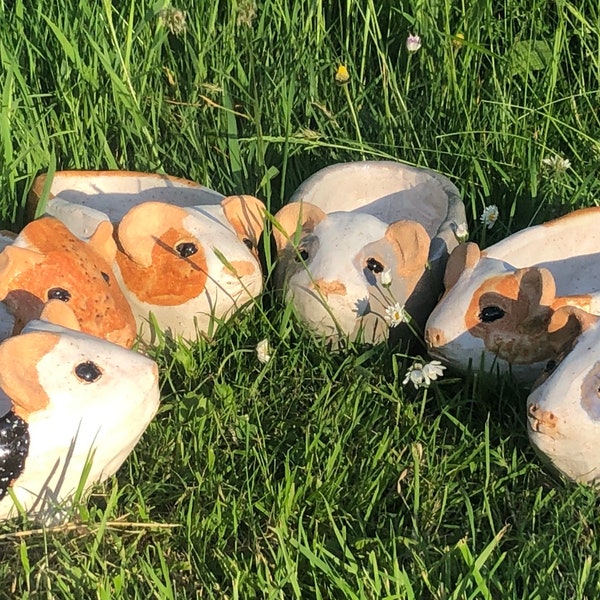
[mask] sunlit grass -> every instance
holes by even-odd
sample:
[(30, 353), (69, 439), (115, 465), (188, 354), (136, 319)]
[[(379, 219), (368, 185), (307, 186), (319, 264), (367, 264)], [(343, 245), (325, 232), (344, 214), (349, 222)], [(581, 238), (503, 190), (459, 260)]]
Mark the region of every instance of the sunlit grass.
[[(334, 352), (304, 329), (274, 291), (269, 277), (265, 294), (253, 308), (220, 327), (213, 341), (159, 342), (153, 353), (161, 368), (162, 403), (159, 413), (120, 472), (75, 509), (67, 524), (48, 530), (17, 520), (0, 527), (2, 597), (192, 598), (594, 598), (599, 585), (596, 491), (559, 481), (548, 474), (528, 444), (523, 413), (525, 393), (510, 380), (448, 374), (425, 392), (401, 385), (411, 361), (400, 348), (349, 346)], [(20, 229), (27, 192), (37, 172), (67, 168), (160, 171), (193, 179), (226, 194), (244, 192), (258, 195), (274, 214), (303, 179), (331, 162), (388, 157), (436, 169), (450, 177), (463, 194), (473, 240), (489, 244), (531, 223), (597, 202), (600, 159), (600, 14), (597, 4), (532, 0), (525, 2), (417, 3), (295, 1), (185, 2), (186, 30), (172, 34), (158, 16), (166, 1), (47, 3), (34, 7), (17, 0), (0, 5), (0, 214), (6, 226)], [(499, 222), (485, 234), (478, 215), (491, 203), (499, 207)], [(543, 159), (553, 156), (569, 159), (572, 166), (560, 175), (545, 169)], [(256, 344), (267, 337), (275, 353), (266, 365), (257, 361)], [(409, 56), (404, 43), (409, 32), (422, 36), (423, 48)], [(260, 247), (266, 273), (272, 273), (271, 244), (266, 237)], [(346, 65), (350, 79), (343, 87), (334, 78), (340, 64)]]

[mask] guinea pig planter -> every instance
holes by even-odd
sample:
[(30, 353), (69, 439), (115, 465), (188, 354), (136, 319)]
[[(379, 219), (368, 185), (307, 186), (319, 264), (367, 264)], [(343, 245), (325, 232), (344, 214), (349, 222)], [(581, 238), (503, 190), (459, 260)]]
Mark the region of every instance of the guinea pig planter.
[(333, 340), (345, 337), (375, 343), (388, 339), (391, 325), (395, 326), (403, 319), (410, 319), (413, 326), (422, 327), (442, 288), (442, 274), (448, 254), (457, 244), (455, 233), (457, 227), (465, 222), (464, 207), (456, 188), (448, 179), (438, 173), (389, 161), (365, 161), (330, 166), (316, 173), (300, 186), (287, 204), (275, 215), (274, 234), (277, 250), (276, 280), (301, 317), (312, 329)]
[(62, 220), (77, 236), (84, 237), (100, 222), (109, 221), (114, 224), (118, 251), (112, 267), (146, 340), (151, 339), (152, 331), (147, 325), (152, 312), (159, 327), (171, 336), (196, 337), (198, 333), (209, 334), (214, 331), (218, 322), (226, 319), (238, 308), (247, 304), (262, 291), (263, 281), (256, 246), (263, 229), (265, 208), (262, 202), (253, 197), (243, 195), (224, 198), (221, 194), (193, 182), (163, 175), (131, 172), (87, 172), (68, 171), (55, 173), (50, 186), (43, 175), (37, 179), (30, 195), (30, 212), (49, 189), (44, 211)]
[(136, 334), (136, 323), (131, 309), (112, 272), (112, 266), (117, 250), (113, 237), (113, 229), (109, 222), (100, 222), (85, 243), (78, 238), (60, 221), (52, 217), (43, 217), (28, 224), (15, 239), (0, 252), (0, 298), (2, 302), (0, 314), (0, 339), (19, 333), (28, 321), (39, 318), (49, 301), (60, 300), (62, 305), (54, 303), (49, 309), (53, 316), (52, 321), (130, 348), (133, 344)]
[(446, 293), (428, 319), (425, 333), (429, 354), (462, 371), (472, 368), (503, 372), (511, 371), (516, 378), (525, 383), (532, 382), (549, 359), (564, 350), (562, 335), (548, 329), (552, 314), (561, 306), (572, 305), (596, 314), (600, 309), (600, 207), (577, 211), (555, 220), (520, 231), (481, 252), (475, 243), (461, 244), (449, 258), (444, 278)]
[(29, 515), (48, 521), (61, 514), (61, 505), (73, 495), (114, 474), (129, 454), (155, 414), (159, 403), (158, 371), (155, 363), (142, 355), (101, 339), (41, 321), (31, 321), (20, 335), (9, 338), (0, 344), (0, 463), (0, 519), (17, 516), (21, 509)]
[[(597, 317), (573, 307), (566, 306), (557, 310), (551, 317), (551, 327), (558, 330), (570, 330), (575, 342), (570, 352), (550, 363), (546, 369), (549, 373), (546, 378), (530, 395), (527, 401), (528, 427), (529, 438), (533, 446), (552, 467), (567, 477), (580, 482), (598, 483), (600, 479), (600, 447), (598, 443), (600, 436), (600, 328)], [(583, 332), (577, 337), (579, 331)]]

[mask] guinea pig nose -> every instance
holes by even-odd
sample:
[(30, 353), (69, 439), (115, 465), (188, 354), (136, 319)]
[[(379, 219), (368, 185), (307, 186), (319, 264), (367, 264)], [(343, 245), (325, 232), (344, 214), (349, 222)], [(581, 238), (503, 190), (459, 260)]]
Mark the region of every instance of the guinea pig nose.
[(425, 335), (425, 339), (427, 346), (431, 348), (435, 347), (439, 347), (445, 344), (445, 340), (442, 330), (435, 328), (431, 327), (426, 329)]

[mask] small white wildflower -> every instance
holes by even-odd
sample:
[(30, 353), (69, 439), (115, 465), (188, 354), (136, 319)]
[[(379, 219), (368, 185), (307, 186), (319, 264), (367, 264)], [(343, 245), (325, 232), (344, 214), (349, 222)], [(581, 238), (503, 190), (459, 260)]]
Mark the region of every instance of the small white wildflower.
[(264, 339), (257, 343), (256, 347), (257, 357), (259, 361), (263, 364), (268, 363), (272, 357), (273, 352), (268, 339)]
[(496, 205), (490, 205), (485, 207), (481, 216), (480, 215), (480, 220), (489, 230), (493, 227), (499, 217), (499, 213), (498, 209)]
[(414, 386), (416, 390), (423, 387), (429, 387), (430, 383), (439, 377), (443, 376), (443, 372), (446, 367), (442, 365), (439, 361), (435, 360), (428, 363), (416, 362), (409, 368), (403, 381), (403, 386), (411, 382)]
[(464, 222), (455, 226), (454, 230), (454, 234), (458, 242), (462, 243), (467, 241), (469, 236), (467, 224)]
[(422, 47), (422, 42), (420, 36), (411, 34), (406, 38), (406, 47), (408, 51), (412, 53), (417, 51)]
[(550, 171), (554, 174), (561, 174), (571, 167), (571, 164), (569, 159), (559, 157), (557, 154), (551, 157), (547, 157), (542, 160), (542, 164)]
[(435, 380), (439, 377), (443, 377), (443, 372), (446, 368), (439, 360), (434, 360), (424, 365), (423, 370), (425, 377), (431, 380)]
[(429, 385), (430, 381), (423, 371), (423, 364), (420, 362), (415, 362), (407, 371), (406, 375), (403, 381), (403, 386), (410, 382), (414, 384), (415, 389), (418, 389), (423, 386), (427, 387)]
[(399, 305), (401, 304), (397, 302), (395, 304), (387, 307), (386, 310), (386, 314), (385, 318), (388, 322), (390, 328), (395, 327), (407, 320), (407, 315), (403, 305)]
[(387, 269), (382, 272), (381, 277), (381, 285), (385, 287), (389, 287), (391, 285), (392, 281), (392, 276), (391, 269)]
[(162, 24), (173, 34), (177, 36), (185, 31), (187, 27), (186, 21), (187, 17), (186, 12), (170, 6), (163, 9), (159, 12), (159, 18)]
[(358, 317), (361, 317), (370, 312), (370, 307), (369, 298), (365, 297), (356, 301), (353, 311), (356, 312)]

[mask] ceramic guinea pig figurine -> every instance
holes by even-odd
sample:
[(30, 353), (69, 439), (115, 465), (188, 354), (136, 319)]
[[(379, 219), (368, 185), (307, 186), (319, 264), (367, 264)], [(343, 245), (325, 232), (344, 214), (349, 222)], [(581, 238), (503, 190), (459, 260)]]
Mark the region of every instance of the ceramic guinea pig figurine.
[[(90, 172), (67, 171), (55, 173), (51, 182), (44, 176), (37, 178), (29, 197), (29, 214), (42, 210), (59, 218), (78, 236), (84, 237), (102, 221), (114, 223), (118, 252), (112, 266), (146, 340), (152, 339), (152, 332), (148, 325), (149, 313), (153, 314), (160, 328), (172, 336), (196, 337), (198, 333), (211, 334), (219, 323), (260, 293), (263, 285), (261, 268), (257, 255), (257, 245), (264, 226), (265, 205), (255, 197), (245, 195), (226, 197), (194, 182), (163, 175), (132, 172)], [(44, 199), (46, 187), (49, 195)]]
[[(19, 505), (30, 515), (51, 520), (59, 504), (68, 499), (82, 484), (84, 490), (115, 473), (137, 442), (157, 410), (159, 401), (158, 372), (156, 364), (142, 355), (95, 337), (41, 321), (31, 321), (20, 334), (0, 343), (0, 409), (0, 519), (17, 516), (18, 512), (9, 493), (10, 488)], [(88, 466), (87, 479), (81, 481)]]
[[(434, 172), (388, 161), (365, 161), (331, 166), (319, 171), (300, 186), (288, 203), (275, 216), (274, 235), (277, 247), (276, 281), (303, 320), (310, 328), (331, 339), (343, 336), (374, 343), (386, 340), (390, 334), (389, 308), (402, 305), (417, 327), (422, 327), (441, 290), (441, 281), (447, 255), (457, 244), (454, 230), (465, 221), (464, 206), (454, 185), (444, 177)], [(392, 333), (405, 332), (401, 327), (394, 327)]]
[(581, 334), (573, 340), (574, 344), (571, 350), (548, 365), (546, 378), (533, 391), (527, 399), (528, 432), (531, 443), (550, 465), (568, 478), (581, 482), (596, 483), (600, 480), (600, 447), (598, 443), (600, 436), (600, 333), (599, 318), (574, 307), (563, 307), (552, 314), (552, 326), (557, 329), (568, 327), (575, 333), (580, 330)]
[(461, 244), (449, 258), (444, 278), (446, 293), (428, 319), (425, 334), (430, 354), (463, 372), (469, 368), (506, 372), (510, 370), (515, 377), (525, 383), (532, 383), (547, 361), (560, 351), (561, 339), (547, 329), (552, 315), (560, 306), (571, 305), (597, 314), (600, 310), (600, 208), (591, 208), (577, 211), (555, 220), (520, 231), (481, 252), (475, 243)]
[(84, 242), (71, 233), (67, 227), (54, 217), (44, 217), (28, 224), (10, 245), (6, 246), (0, 254), (0, 299), (3, 303), (2, 338), (19, 333), (28, 321), (39, 318), (46, 304), (53, 299), (62, 301), (69, 308), (54, 307), (52, 311), (59, 323), (108, 340), (129, 348), (133, 345), (136, 334), (136, 323), (132, 312), (112, 272), (111, 266), (117, 251), (112, 235), (112, 227), (109, 222), (100, 223), (88, 240)]

